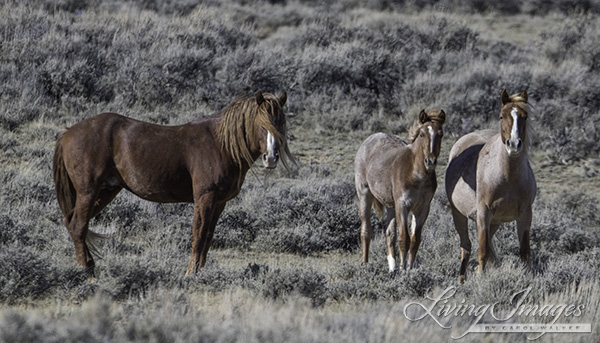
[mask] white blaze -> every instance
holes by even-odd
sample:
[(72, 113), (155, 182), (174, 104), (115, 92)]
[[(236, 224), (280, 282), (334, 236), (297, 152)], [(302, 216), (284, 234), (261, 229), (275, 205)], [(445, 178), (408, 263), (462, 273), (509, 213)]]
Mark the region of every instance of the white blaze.
[(434, 150), (434, 136), (435, 134), (432, 126), (428, 126), (428, 130), (430, 135), (430, 153), (433, 154)]
[(272, 132), (268, 132), (267, 141), (267, 151), (269, 155), (275, 156), (276, 151), (275, 150), (275, 144), (276, 144), (274, 136), (270, 133)]
[(511, 140), (518, 140), (519, 136), (518, 125), (518, 111), (516, 107), (513, 107), (512, 112), (511, 110), (511, 115), (513, 119), (513, 123), (511, 133)]

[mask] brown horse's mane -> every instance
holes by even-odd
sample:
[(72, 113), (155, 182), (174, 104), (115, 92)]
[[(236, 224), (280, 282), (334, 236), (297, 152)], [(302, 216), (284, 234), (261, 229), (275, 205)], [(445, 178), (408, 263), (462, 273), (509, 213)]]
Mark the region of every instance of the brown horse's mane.
[[(293, 160), (287, 146), (285, 137), (286, 133), (286, 122), (284, 113), (276, 96), (270, 93), (263, 93), (265, 101), (259, 105), (257, 101), (256, 97), (240, 98), (235, 99), (225, 108), (219, 114), (220, 118), (217, 130), (217, 138), (224, 150), (228, 151), (236, 164), (241, 167), (244, 163), (251, 167), (255, 160), (250, 151), (250, 145), (254, 142), (258, 143), (257, 128), (262, 127), (273, 134), (280, 151), (280, 155)], [(286, 159), (282, 157), (282, 161), (287, 168)]]
[[(417, 139), (420, 128), (425, 124), (417, 117), (411, 126), (408, 131), (408, 141), (412, 143)], [(444, 112), (438, 109), (434, 109), (428, 112), (428, 121), (436, 121), (442, 123), (445, 121), (445, 116)]]

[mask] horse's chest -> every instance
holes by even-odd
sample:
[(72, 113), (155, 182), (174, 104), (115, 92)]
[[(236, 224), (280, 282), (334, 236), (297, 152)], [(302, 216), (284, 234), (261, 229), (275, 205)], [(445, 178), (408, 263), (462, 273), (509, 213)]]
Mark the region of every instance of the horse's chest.
[(491, 211), (492, 215), (492, 223), (496, 224), (505, 222), (512, 221), (519, 217), (520, 213), (520, 203), (519, 199), (513, 196), (502, 196), (504, 197), (499, 197), (492, 201), (489, 207)]
[(417, 210), (429, 205), (430, 202), (433, 196), (434, 190), (430, 187), (409, 187), (404, 189), (399, 197), (399, 203), (404, 207), (406, 207), (412, 210)]

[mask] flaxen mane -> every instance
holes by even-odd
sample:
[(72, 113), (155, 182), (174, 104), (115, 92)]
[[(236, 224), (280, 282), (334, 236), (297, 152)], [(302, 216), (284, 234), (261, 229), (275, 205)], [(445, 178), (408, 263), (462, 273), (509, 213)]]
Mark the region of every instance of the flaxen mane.
[(223, 148), (230, 153), (236, 164), (241, 167), (245, 163), (250, 166), (254, 163), (254, 159), (250, 153), (250, 145), (254, 142), (258, 142), (257, 129), (262, 127), (271, 133), (276, 140), (280, 156), (283, 156), (282, 161), (287, 168), (286, 159), (293, 160), (286, 143), (286, 122), (284, 113), (278, 101), (277, 97), (269, 93), (263, 93), (265, 101), (259, 105), (255, 97), (236, 99), (220, 113), (221, 117), (217, 131), (218, 135), (218, 139)]

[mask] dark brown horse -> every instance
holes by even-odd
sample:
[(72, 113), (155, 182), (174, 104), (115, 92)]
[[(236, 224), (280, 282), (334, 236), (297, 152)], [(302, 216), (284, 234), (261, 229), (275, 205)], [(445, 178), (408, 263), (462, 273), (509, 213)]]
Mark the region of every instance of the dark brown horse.
[[(372, 134), (360, 145), (355, 158), (355, 183), (359, 204), (359, 212), (361, 220), (361, 238), (363, 249), (363, 263), (367, 263), (372, 232), (370, 221), (372, 205), (381, 218), (385, 207), (385, 216), (387, 256), (390, 273), (395, 273), (396, 266), (395, 242), (399, 231), (400, 266), (412, 268), (421, 240), (421, 232), (429, 213), (430, 204), (437, 186), (435, 169), (440, 150), (443, 131), (442, 127), (446, 117), (444, 111), (436, 109), (427, 113), (423, 110), (409, 131), (409, 143), (397, 136), (381, 133)], [(413, 219), (409, 230), (409, 213)]]
[(286, 92), (278, 98), (271, 94), (258, 92), (255, 97), (234, 100), (225, 108), (214, 115), (197, 119), (187, 124), (178, 126), (163, 126), (146, 123), (111, 113), (104, 113), (78, 123), (59, 135), (56, 144), (53, 167), (54, 178), (59, 204), (64, 216), (64, 222), (74, 243), (77, 263), (85, 268), (88, 275), (93, 276), (95, 264), (88, 243), (99, 236), (88, 229), (90, 219), (96, 216), (124, 188), (144, 199), (163, 203), (194, 202), (194, 215), (192, 233), (192, 249), (186, 275), (194, 273), (204, 265), (217, 221), (227, 202), (238, 194), (248, 170), (261, 155), (264, 167), (275, 168), (281, 154), (284, 165), (287, 159), (293, 160), (286, 143), (286, 119), (282, 108), (287, 100)]
[(460, 138), (451, 149), (446, 175), (446, 190), (451, 206), (454, 223), (460, 238), (461, 262), (459, 277), (459, 284), (464, 281), (471, 251), (471, 243), (468, 232), (468, 218), (476, 221), (478, 236), (478, 248), (479, 272), (483, 272), (490, 256), (493, 260), (498, 260), (492, 238), (502, 222), (517, 221), (517, 231), (520, 244), (520, 257), (525, 263), (530, 261), (529, 231), (532, 219), (532, 207), (537, 191), (536, 181), (529, 163), (528, 152), (529, 133), (528, 116), (528, 96), (526, 91), (510, 96), (504, 89), (501, 94), (501, 105), (499, 130), (483, 130), (470, 133)]

